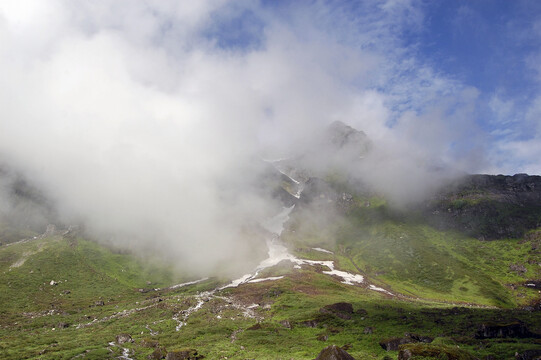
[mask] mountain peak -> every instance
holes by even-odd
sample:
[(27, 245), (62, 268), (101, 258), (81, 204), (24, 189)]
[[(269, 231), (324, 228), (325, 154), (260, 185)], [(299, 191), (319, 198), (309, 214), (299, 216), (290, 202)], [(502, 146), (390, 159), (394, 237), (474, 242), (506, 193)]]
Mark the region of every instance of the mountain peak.
[(327, 135), (330, 143), (337, 149), (343, 149), (354, 150), (360, 154), (364, 154), (370, 150), (373, 145), (367, 135), (362, 131), (356, 129), (340, 121), (335, 121), (330, 124), (327, 130)]

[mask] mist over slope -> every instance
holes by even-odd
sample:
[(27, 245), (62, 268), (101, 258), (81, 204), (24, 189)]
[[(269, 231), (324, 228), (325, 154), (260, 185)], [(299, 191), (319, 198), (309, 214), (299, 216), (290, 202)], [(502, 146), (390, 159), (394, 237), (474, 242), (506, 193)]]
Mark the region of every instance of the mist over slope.
[[(0, 78), (0, 162), (31, 185), (46, 194), (62, 224), (83, 223), (96, 238), (141, 252), (153, 252), (174, 262), (205, 272), (251, 257), (260, 244), (253, 232), (256, 223), (276, 213), (282, 203), (261, 189), (269, 167), (259, 164), (259, 158), (303, 156), (299, 164), (318, 175), (333, 170), (367, 183), (399, 206), (430, 196), (445, 179), (459, 171), (490, 168), (482, 149), (485, 142), (477, 127), (468, 123), (474, 116), (476, 90), (439, 76), (428, 79), (421, 70), (405, 77), (397, 38), (369, 47), (331, 31), (330, 22), (306, 23), (306, 15), (323, 16), (324, 3), (309, 9), (292, 7), (293, 14), (304, 14), (292, 21), (274, 16), (273, 9), (243, 2), (199, 1), (197, 6), (170, 1), (154, 4), (136, 0), (126, 7), (104, 2), (68, 2), (51, 0), (30, 6), (14, 1), (0, 4)], [(224, 44), (217, 29), (250, 13), (257, 39), (245, 47), (234, 47), (234, 41)], [(415, 88), (420, 77), (425, 81), (422, 92), (401, 99), (412, 106), (404, 108), (396, 104), (405, 88), (393, 85), (397, 78), (404, 79), (407, 90)], [(343, 146), (336, 134), (366, 143), (360, 152)], [(402, 10), (401, 5), (375, 8), (385, 20)], [(368, 33), (389, 36), (389, 29), (376, 27)], [(335, 134), (329, 139), (321, 135), (333, 123)], [(352, 30), (359, 24), (344, 18), (343, 27)], [(338, 119), (367, 134), (337, 124)]]

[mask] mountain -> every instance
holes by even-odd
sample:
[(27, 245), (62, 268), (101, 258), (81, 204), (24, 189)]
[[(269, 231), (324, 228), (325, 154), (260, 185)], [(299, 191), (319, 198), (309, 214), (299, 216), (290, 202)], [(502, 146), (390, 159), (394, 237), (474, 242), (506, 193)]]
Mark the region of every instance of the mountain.
[(0, 220), (0, 358), (5, 359), (255, 359), (475, 359), (533, 359), (541, 355), (541, 249), (541, 185), (540, 176), (466, 175), (451, 177), (417, 201), (397, 206), (391, 197), (352, 170), (370, 160), (374, 145), (365, 134), (339, 122), (332, 124), (316, 143), (320, 146), (304, 148), (289, 158), (272, 161), (255, 159), (248, 168), (257, 173), (252, 183), (242, 184), (260, 197), (278, 203), (274, 216), (261, 220), (253, 234), (266, 244), (268, 254), (250, 272), (231, 279), (219, 271), (206, 277), (183, 271), (162, 260), (90, 239), (82, 224), (64, 225), (55, 214), (53, 201), (22, 177), (4, 169), (0, 174), (3, 195)]

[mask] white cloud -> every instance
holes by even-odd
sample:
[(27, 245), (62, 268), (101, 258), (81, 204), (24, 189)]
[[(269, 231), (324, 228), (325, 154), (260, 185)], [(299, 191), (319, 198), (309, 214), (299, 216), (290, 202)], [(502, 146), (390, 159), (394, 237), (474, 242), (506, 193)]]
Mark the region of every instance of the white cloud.
[[(289, 148), (310, 137), (319, 127), (339, 119), (365, 131), (385, 149), (379, 160), (392, 158), (386, 171), (374, 172), (376, 182), (408, 170), (413, 163), (423, 175), (434, 159), (472, 170), (482, 158), (480, 149), (456, 150), (459, 145), (483, 140), (473, 122), (477, 90), (444, 76), (415, 57), (396, 35), (404, 27), (420, 27), (423, 20), (422, 8), (414, 1), (362, 2), (363, 10), (355, 14), (336, 4), (291, 5), (292, 17), (278, 17), (271, 9), (241, 1), (234, 2), (214, 1), (181, 2), (171, 1), (156, 2), (62, 1), (17, 2), (5, 1), (0, 5), (0, 79), (0, 155), (53, 195), (68, 218), (83, 218), (97, 234), (120, 234), (134, 246), (158, 249), (165, 255), (206, 272), (219, 264), (238, 262), (251, 257), (254, 240), (243, 231), (245, 223), (258, 220), (272, 211), (250, 185), (255, 175), (246, 170), (248, 159), (260, 149), (261, 144)], [(265, 23), (260, 47), (242, 51), (221, 48), (204, 32), (223, 11), (232, 16), (247, 7)], [(421, 187), (416, 176), (404, 188), (388, 185), (400, 194)]]

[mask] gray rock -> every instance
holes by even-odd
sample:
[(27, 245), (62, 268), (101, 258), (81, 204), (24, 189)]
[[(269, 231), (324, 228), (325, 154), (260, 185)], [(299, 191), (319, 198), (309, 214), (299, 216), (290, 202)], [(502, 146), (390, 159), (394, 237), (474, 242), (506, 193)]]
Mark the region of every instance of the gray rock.
[(352, 356), (343, 349), (334, 345), (332, 345), (323, 349), (318, 355), (315, 360), (356, 360)]
[(129, 342), (133, 342), (132, 336), (126, 333), (124, 333), (116, 336), (116, 342), (119, 344), (123, 344)]

